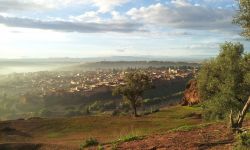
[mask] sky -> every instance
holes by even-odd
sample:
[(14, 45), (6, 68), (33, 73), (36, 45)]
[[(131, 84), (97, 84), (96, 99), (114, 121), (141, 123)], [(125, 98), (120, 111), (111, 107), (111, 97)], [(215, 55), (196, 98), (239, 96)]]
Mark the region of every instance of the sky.
[(0, 0), (0, 58), (41, 58), (70, 57), (75, 58), (98, 57), (121, 56), (137, 56), (160, 57), (176, 57), (191, 56), (211, 57), (219, 54), (219, 46), (226, 41), (240, 42), (244, 44), (246, 50), (250, 49), (250, 41), (247, 41), (238, 34), (242, 31), (237, 25), (232, 24), (232, 20), (235, 15), (237, 9), (237, 5), (234, 0)]

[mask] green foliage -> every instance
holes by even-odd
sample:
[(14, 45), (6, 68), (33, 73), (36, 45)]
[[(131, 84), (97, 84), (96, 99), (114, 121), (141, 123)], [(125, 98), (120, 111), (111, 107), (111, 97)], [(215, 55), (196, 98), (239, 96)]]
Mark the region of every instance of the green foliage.
[(243, 133), (240, 135), (241, 143), (241, 144), (245, 146), (250, 147), (250, 133)]
[(122, 137), (117, 141), (122, 142), (128, 142), (132, 141), (141, 140), (144, 138), (136, 135), (130, 134), (128, 135), (127, 135), (123, 137)]
[(237, 136), (237, 143), (234, 148), (236, 150), (248, 150), (250, 146), (250, 133), (248, 132), (244, 133), (243, 133)]
[(114, 89), (113, 94), (114, 95), (122, 95), (125, 100), (129, 101), (131, 105), (134, 110), (134, 115), (137, 116), (136, 108), (141, 104), (141, 102), (143, 95), (144, 92), (149, 89), (152, 88), (152, 82), (150, 77), (146, 74), (142, 72), (134, 71), (136, 72), (131, 72), (125, 75), (124, 81), (125, 85), (121, 85)]
[(238, 13), (233, 22), (240, 25), (241, 26), (243, 30), (242, 35), (248, 39), (250, 39), (250, 0), (239, 0), (239, 9)]
[(104, 150), (104, 147), (102, 145), (98, 145), (97, 150)]
[(81, 149), (92, 146), (96, 146), (100, 143), (96, 140), (98, 139), (92, 138), (90, 138), (86, 140), (85, 139), (84, 143), (80, 144), (80, 149)]
[(229, 113), (230, 109), (237, 113), (243, 106), (245, 102), (250, 94), (250, 86), (249, 77), (250, 67), (249, 69), (250, 63), (249, 54), (244, 54), (244, 49), (242, 44), (238, 43), (233, 43), (227, 42), (221, 46), (221, 48), (219, 56), (204, 63), (200, 71), (199, 71), (197, 79), (198, 83), (198, 87), (201, 99), (204, 101), (208, 100), (203, 106), (205, 114), (205, 118), (212, 118), (216, 117), (220, 119), (225, 117)]

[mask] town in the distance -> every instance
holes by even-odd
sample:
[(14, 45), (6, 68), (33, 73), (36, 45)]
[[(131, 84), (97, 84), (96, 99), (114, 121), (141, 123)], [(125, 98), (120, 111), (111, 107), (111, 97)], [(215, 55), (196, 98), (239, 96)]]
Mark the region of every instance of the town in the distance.
[[(181, 94), (181, 92), (185, 87), (186, 82), (194, 76), (199, 68), (199, 63), (193, 63), (153, 62), (145, 62), (150, 65), (139, 68), (127, 65), (132, 62), (120, 62), (122, 68), (114, 67), (113, 69), (111, 64), (116, 62), (101, 62), (101, 64), (105, 66), (92, 67), (98, 63), (89, 63), (83, 67), (87, 68), (91, 66), (92, 70), (79, 69), (79, 66), (74, 65), (74, 67), (71, 66), (65, 69), (71, 68), (68, 71), (54, 70), (49, 71), (27, 72), (13, 73), (2, 75), (0, 77), (1, 102), (0, 110), (2, 119), (14, 119), (36, 117), (76, 116), (88, 114), (97, 114), (101, 112), (112, 113), (117, 109), (127, 111), (129, 110), (129, 106), (126, 106), (119, 96), (113, 96), (112, 91), (115, 87), (125, 84), (123, 80), (125, 75), (131, 72), (138, 70), (149, 75), (154, 84), (155, 88), (146, 93), (146, 96), (144, 102), (146, 103), (142, 113), (148, 108), (160, 109), (160, 105), (164, 106), (171, 103), (174, 94), (177, 100)], [(134, 64), (146, 64), (143, 62), (137, 62)], [(162, 102), (160, 103), (154, 100), (158, 98)], [(167, 99), (166, 95), (172, 97)]]

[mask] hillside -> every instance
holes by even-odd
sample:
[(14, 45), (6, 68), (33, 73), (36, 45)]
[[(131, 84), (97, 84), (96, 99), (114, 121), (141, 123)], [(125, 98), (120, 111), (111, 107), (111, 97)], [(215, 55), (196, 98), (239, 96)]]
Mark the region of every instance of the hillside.
[[(54, 149), (79, 149), (80, 144), (89, 138), (95, 138), (102, 144), (105, 149), (112, 149), (114, 146), (118, 149), (151, 149), (170, 148), (181, 149), (185, 148), (194, 149), (198, 149), (202, 147), (218, 148), (225, 149), (232, 146), (233, 138), (232, 134), (227, 132), (226, 126), (223, 122), (219, 123), (211, 122), (204, 122), (199, 115), (201, 111), (199, 107), (188, 107), (175, 106), (163, 109), (159, 112), (137, 118), (133, 118), (130, 116), (122, 116), (112, 117), (108, 115), (96, 116), (89, 116), (70, 118), (59, 118), (53, 119), (33, 118), (25, 120), (20, 120), (4, 121), (0, 122), (0, 149), (2, 149), (11, 146), (15, 148), (20, 147), (27, 146), (31, 149), (42, 149), (54, 147)], [(135, 141), (125, 142), (128, 137), (135, 137)], [(249, 122), (245, 125), (249, 127)]]

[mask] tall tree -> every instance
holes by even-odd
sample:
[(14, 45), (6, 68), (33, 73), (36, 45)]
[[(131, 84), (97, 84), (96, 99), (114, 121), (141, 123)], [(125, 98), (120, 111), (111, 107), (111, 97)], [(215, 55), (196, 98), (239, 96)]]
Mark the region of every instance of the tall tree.
[(151, 88), (152, 88), (152, 84), (151, 79), (147, 74), (140, 72), (133, 72), (126, 74), (124, 80), (125, 84), (119, 86), (113, 90), (113, 95), (122, 95), (124, 100), (125, 100), (129, 101), (134, 113), (135, 118), (136, 117), (138, 116), (137, 112), (137, 108), (140, 104), (140, 100), (142, 100), (143, 94), (145, 91)]
[(244, 49), (242, 44), (238, 43), (226, 43), (221, 46), (220, 54), (216, 58), (209, 61), (205, 62), (198, 75), (198, 87), (200, 95), (203, 100), (207, 100), (206, 105), (205, 105), (209, 115), (213, 117), (215, 116), (218, 117), (223, 118), (229, 114), (231, 110), (235, 113), (241, 111), (247, 101), (250, 94), (250, 83), (248, 80), (250, 71), (249, 69), (250, 63), (249, 54), (244, 54)]
[(238, 0), (239, 4), (239, 10), (236, 17), (235, 16), (234, 23), (235, 23), (240, 25), (243, 30), (242, 33), (242, 35), (248, 39), (249, 41), (250, 37), (250, 0)]

